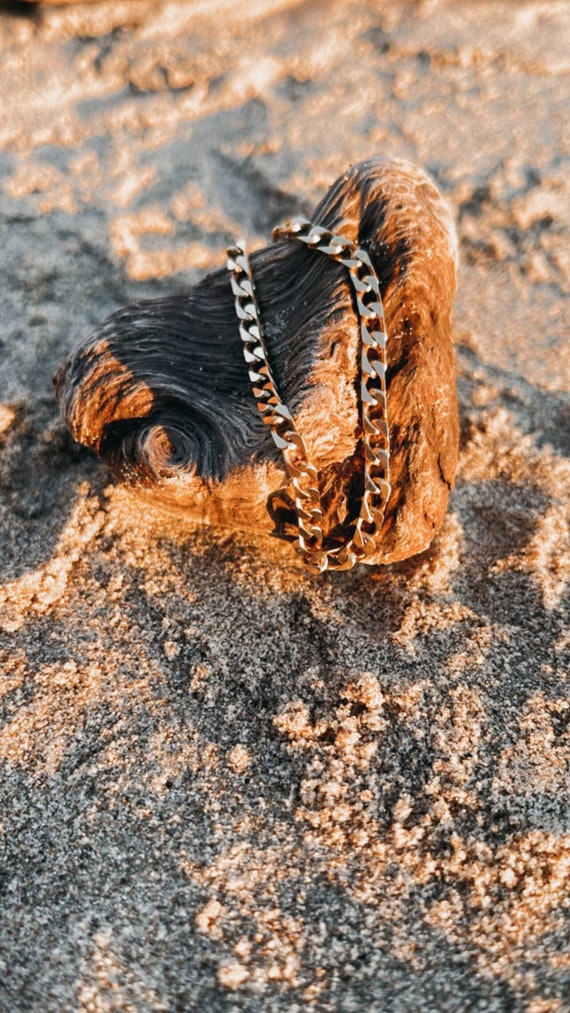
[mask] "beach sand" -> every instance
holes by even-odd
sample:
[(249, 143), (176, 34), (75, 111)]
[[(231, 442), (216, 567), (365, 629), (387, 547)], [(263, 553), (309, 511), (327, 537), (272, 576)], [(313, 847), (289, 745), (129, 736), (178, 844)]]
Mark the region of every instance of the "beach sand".
[[(570, 724), (569, 535), (570, 437), (568, 84), (570, 8), (563, 0), (382, 2), (254, 0), (250, 3), (106, 0), (80, 5), (0, 5), (0, 1009), (2, 1013), (247, 1011), (554, 1012), (570, 1010)], [(303, 570), (289, 546), (233, 531), (198, 529), (143, 506), (65, 433), (50, 378), (70, 348), (110, 311), (137, 298), (179, 292), (225, 261), (225, 248), (243, 234), (254, 249), (291, 213), (307, 213), (347, 165), (372, 156), (405, 157), (431, 173), (457, 218), (461, 261), (454, 319), (462, 434), (459, 475), (442, 531), (426, 554), (404, 563), (315, 578)]]

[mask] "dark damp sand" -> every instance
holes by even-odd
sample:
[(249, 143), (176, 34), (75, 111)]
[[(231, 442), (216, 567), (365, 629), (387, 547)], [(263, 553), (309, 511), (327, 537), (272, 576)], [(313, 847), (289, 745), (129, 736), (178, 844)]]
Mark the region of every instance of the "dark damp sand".
[[(513, 1011), (563, 1013), (570, 1008), (570, 841), (569, 550), (570, 356), (568, 341), (568, 4), (552, 3), (252, 3), (247, 15), (228, 4), (136, 1), (51, 7), (0, 7), (0, 443), (0, 660), (0, 1011), (126, 1011)], [(462, 260), (455, 317), (462, 427), (460, 474), (443, 531), (428, 554), (404, 564), (316, 579), (304, 574), (286, 547), (230, 533), (176, 526), (133, 501), (62, 429), (51, 392), (51, 374), (72, 344), (112, 309), (135, 298), (178, 291), (224, 260), (225, 246), (245, 234), (254, 248), (288, 214), (307, 211), (347, 164), (380, 154), (410, 159), (431, 172), (457, 215)]]

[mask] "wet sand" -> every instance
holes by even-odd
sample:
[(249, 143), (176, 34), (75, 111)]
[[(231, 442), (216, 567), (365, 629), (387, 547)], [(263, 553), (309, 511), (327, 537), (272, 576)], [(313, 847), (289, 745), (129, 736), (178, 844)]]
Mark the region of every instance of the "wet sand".
[[(0, 1007), (1, 1013), (146, 1011), (513, 1011), (561, 1013), (570, 1009), (570, 809), (569, 578), (570, 398), (568, 209), (569, 5), (563, 2), (308, 2), (102, 2), (79, 5), (0, 5), (0, 815)], [(112, 309), (137, 298), (180, 291), (225, 261), (225, 248), (243, 234), (254, 249), (291, 213), (306, 213), (348, 164), (377, 155), (406, 158), (431, 172), (457, 218), (461, 260), (454, 320), (462, 433), (459, 477), (442, 531), (428, 552), (404, 563), (315, 578), (303, 571), (287, 546), (235, 532), (196, 528), (142, 506), (91, 455), (73, 444), (59, 420), (50, 378), (67, 351)]]

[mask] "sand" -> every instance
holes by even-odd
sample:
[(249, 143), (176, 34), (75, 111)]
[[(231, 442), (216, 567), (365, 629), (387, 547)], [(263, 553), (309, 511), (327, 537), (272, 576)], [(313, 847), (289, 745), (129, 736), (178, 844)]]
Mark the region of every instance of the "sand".
[[(0, 7), (0, 667), (0, 1009), (2, 1013), (248, 1011), (455, 1011), (570, 1011), (570, 853), (569, 534), (570, 440), (568, 84), (570, 8), (567, 2), (299, 2), (103, 2), (80, 5)], [(89, 453), (74, 445), (59, 420), (50, 377), (68, 350), (112, 309), (140, 297), (178, 292), (224, 261), (226, 245), (246, 234), (253, 249), (290, 213), (305, 213), (349, 163), (379, 155), (408, 158), (432, 173), (457, 218), (461, 255), (455, 326), (462, 433), (459, 476), (443, 529), (428, 552), (404, 563), (317, 578), (305, 573), (287, 546), (237, 532), (195, 528), (140, 506)]]

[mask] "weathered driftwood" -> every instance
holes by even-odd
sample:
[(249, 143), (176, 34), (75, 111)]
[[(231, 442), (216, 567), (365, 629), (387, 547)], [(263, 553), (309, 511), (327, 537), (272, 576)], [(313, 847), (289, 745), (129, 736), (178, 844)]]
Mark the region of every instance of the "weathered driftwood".
[[(63, 417), (73, 436), (107, 461), (115, 475), (158, 499), (164, 505), (205, 522), (294, 538), (295, 530), (283, 460), (257, 410), (244, 361), (228, 271), (213, 271), (185, 295), (134, 303), (109, 316), (65, 361), (54, 379)], [(388, 336), (388, 410), (391, 448), (390, 475), (392, 489), (370, 564), (404, 559), (427, 548), (441, 524), (454, 478), (458, 448), (458, 426), (451, 312), (455, 286), (456, 242), (451, 217), (435, 186), (423, 172), (408, 163), (374, 160), (357, 165), (336, 181), (310, 219), (357, 242), (370, 256), (380, 282)], [(283, 400), (287, 404), (318, 473), (326, 531), (339, 530), (357, 513), (362, 483), (362, 451), (359, 415), (360, 328), (346, 269), (323, 255), (285, 240), (250, 256), (270, 364)]]

